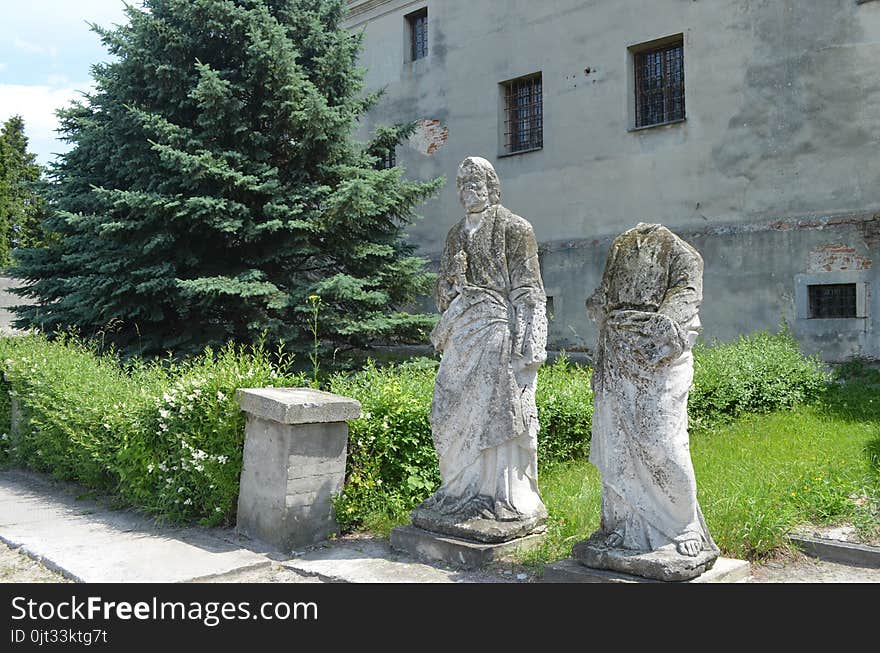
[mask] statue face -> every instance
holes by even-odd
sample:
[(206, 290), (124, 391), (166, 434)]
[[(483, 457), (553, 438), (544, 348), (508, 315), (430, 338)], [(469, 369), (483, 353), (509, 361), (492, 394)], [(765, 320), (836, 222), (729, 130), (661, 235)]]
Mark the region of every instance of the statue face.
[(464, 170), (462, 175), (457, 178), (457, 185), (460, 202), (467, 212), (472, 213), (477, 213), (486, 209), (489, 205), (489, 193), (484, 174), (479, 170), (472, 167), (469, 167)]

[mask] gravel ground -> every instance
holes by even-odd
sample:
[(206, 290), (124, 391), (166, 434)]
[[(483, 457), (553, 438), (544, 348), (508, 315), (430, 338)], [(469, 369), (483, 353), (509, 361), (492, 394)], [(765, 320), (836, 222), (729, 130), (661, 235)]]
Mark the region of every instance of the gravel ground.
[(16, 549), (10, 547), (0, 542), (0, 582), (5, 583), (64, 583), (73, 582), (60, 575)]

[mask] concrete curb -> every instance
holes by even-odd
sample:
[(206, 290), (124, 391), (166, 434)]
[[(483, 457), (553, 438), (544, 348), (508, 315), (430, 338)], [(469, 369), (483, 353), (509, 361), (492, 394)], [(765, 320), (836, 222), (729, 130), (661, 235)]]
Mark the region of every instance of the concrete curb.
[(822, 560), (844, 564), (865, 567), (880, 568), (880, 547), (852, 543), (824, 538), (818, 538), (802, 535), (789, 535), (788, 540), (805, 554)]

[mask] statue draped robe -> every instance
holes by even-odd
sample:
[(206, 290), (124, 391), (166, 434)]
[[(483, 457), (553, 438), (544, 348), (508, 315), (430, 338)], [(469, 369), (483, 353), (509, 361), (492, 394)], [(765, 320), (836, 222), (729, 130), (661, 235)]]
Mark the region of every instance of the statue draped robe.
[(442, 315), (430, 338), (442, 356), (435, 384), (430, 420), (442, 478), (441, 489), (423, 505), (441, 513), (465, 520), (473, 517), (508, 520), (547, 516), (537, 488), (537, 443), (538, 423), (535, 395), (537, 367), (520, 375), (514, 365), (515, 360), (539, 364), (546, 359), (546, 299), (540, 274), (536, 238), (528, 222), (499, 205), (492, 206), (472, 233), (467, 232), (465, 218), (450, 230), (442, 256), (435, 297)]
[(702, 259), (697, 251), (664, 227), (642, 223), (615, 239), (609, 253), (601, 285), (586, 304), (600, 331), (593, 376), (594, 410), (590, 459), (603, 476), (601, 531), (606, 534), (616, 531), (623, 536), (623, 548), (648, 551), (690, 539), (700, 539), (704, 550), (716, 550), (697, 501), (696, 484), (689, 448), (687, 413), (687, 397), (693, 377), (692, 349), (700, 326), (698, 312), (702, 297)]

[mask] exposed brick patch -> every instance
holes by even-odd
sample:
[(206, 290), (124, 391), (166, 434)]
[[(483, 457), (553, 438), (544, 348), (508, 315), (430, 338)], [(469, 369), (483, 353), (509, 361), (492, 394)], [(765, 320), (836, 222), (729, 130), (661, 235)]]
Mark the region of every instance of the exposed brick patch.
[(810, 252), (808, 262), (808, 271), (812, 273), (821, 272), (854, 271), (871, 269), (872, 261), (867, 258), (856, 253), (855, 249), (847, 245), (834, 243), (825, 245)]
[(448, 137), (448, 128), (436, 119), (424, 119), (419, 120), (415, 131), (408, 140), (409, 146), (424, 155), (431, 156), (442, 147), (446, 144)]

